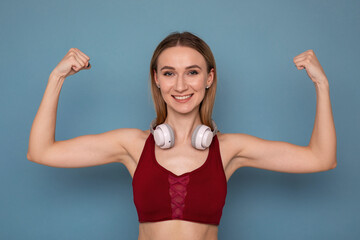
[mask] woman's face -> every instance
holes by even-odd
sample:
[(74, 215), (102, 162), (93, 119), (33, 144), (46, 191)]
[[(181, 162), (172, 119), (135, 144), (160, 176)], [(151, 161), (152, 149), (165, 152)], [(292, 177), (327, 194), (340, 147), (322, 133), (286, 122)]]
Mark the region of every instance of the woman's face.
[(211, 86), (214, 75), (214, 71), (212, 68), (209, 74), (207, 71), (207, 65), (203, 56), (197, 51), (189, 47), (177, 46), (175, 47), (167, 48), (159, 55), (157, 65), (157, 73), (154, 69), (154, 76), (156, 84), (160, 86), (160, 90), (163, 98), (167, 105), (168, 111), (173, 111), (181, 113), (188, 113), (198, 109), (205, 95), (206, 87)]

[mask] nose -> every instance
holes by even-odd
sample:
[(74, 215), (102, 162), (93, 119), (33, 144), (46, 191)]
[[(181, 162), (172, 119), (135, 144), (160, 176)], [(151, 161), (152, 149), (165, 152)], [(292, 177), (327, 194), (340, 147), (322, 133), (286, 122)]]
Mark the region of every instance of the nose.
[(176, 82), (175, 87), (174, 87), (176, 91), (180, 92), (184, 92), (183, 91), (187, 90), (187, 85), (185, 80), (182, 76), (178, 76)]

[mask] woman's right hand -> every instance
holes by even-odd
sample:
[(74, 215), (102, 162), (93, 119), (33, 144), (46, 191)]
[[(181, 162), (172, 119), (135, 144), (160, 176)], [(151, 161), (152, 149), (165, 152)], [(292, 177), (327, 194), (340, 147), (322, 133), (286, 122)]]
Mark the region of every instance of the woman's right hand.
[(91, 66), (89, 62), (90, 58), (85, 54), (78, 49), (76, 48), (71, 48), (61, 61), (58, 64), (54, 69), (51, 74), (52, 75), (56, 75), (56, 76), (65, 78), (78, 72), (84, 69), (88, 70), (92, 67)]

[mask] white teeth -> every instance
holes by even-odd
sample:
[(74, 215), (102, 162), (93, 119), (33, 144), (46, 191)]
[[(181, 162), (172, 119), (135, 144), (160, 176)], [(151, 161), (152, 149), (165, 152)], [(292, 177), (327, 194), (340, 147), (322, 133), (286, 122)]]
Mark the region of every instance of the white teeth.
[(192, 94), (189, 95), (180, 97), (174, 96), (175, 98), (181, 100), (186, 99), (192, 96)]

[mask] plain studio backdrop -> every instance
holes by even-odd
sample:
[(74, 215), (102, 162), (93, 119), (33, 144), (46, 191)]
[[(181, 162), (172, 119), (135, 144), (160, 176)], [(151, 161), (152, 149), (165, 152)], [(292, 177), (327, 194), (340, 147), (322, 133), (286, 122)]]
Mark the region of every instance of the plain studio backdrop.
[(173, 31), (190, 31), (204, 39), (213, 50), (218, 70), (218, 86), (213, 117), (222, 133), (245, 133), (270, 140), (284, 141), (304, 146), (309, 143), (314, 124), (316, 105), (316, 94), (314, 86), (304, 70), (297, 70), (292, 60), (295, 56), (309, 49), (313, 49), (325, 71), (330, 84), (330, 93), (337, 136), (337, 168), (324, 172), (304, 174), (291, 174), (252, 168), (242, 168), (235, 172), (228, 183), (228, 193), (219, 228), (219, 239), (244, 239), (248, 240), (281, 239), (301, 240), (306, 239), (359, 239), (360, 188), (359, 129), (360, 117), (359, 110), (360, 2), (328, 0), (282, 1), (252, 0), (208, 1), (148, 1), (144, 0), (128, 1), (43, 1), (8, 0), (0, 2), (0, 70), (1, 74), (0, 97), (1, 108), (0, 131), (0, 239), (60, 240), (99, 240), (138, 239), (138, 221), (132, 193), (131, 176), (123, 165), (116, 163), (86, 168), (54, 168), (29, 162), (26, 157), (31, 126), (44, 93), (49, 75), (71, 47), (78, 48), (91, 58), (92, 69), (69, 77), (65, 81), (60, 95), (57, 117), (56, 140), (64, 140), (87, 134), (95, 134), (119, 128), (131, 128), (148, 129), (150, 121), (156, 116), (149, 87), (149, 64), (154, 49), (161, 40)]

